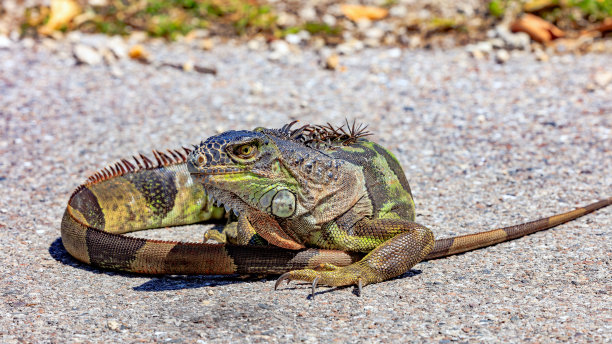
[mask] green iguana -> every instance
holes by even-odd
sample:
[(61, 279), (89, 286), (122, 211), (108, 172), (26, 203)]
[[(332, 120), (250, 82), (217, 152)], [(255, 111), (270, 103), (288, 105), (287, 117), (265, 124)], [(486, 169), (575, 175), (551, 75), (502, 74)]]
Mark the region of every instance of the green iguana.
[[(94, 175), (71, 196), (61, 224), (62, 240), (67, 251), (80, 261), (105, 268), (149, 274), (282, 274), (275, 286), (275, 290), (281, 281), (299, 280), (312, 282), (313, 297), (317, 283), (332, 286), (358, 285), (360, 292), (363, 285), (380, 282), (403, 274), (420, 261), (452, 255), (503, 242), (558, 225), (612, 204), (612, 197), (562, 214), (527, 223), (480, 233), (436, 240), (429, 229), (414, 222), (415, 208), (408, 182), (398, 161), (389, 151), (365, 138), (369, 134), (362, 127), (305, 126), (292, 130), (293, 122), (280, 129), (257, 128), (252, 131), (230, 131), (208, 138), (192, 150), (155, 152), (156, 164), (142, 154), (134, 163), (124, 160)], [(227, 225), (220, 231), (210, 230), (206, 237), (220, 244), (160, 241), (125, 236), (121, 233), (153, 228), (182, 225), (228, 218)]]

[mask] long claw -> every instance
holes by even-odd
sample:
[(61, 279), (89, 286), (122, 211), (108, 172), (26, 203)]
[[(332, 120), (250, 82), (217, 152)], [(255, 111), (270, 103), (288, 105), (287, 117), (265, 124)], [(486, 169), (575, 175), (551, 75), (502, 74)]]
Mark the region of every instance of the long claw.
[(314, 301), (315, 296), (315, 292), (319, 279), (318, 275), (317, 278), (316, 276), (312, 283), (312, 298)]
[(358, 280), (358, 296), (360, 297), (362, 293), (362, 280), (360, 277)]
[(289, 284), (290, 280), (290, 273), (288, 272), (280, 276), (277, 280), (274, 287), (274, 290), (278, 290), (277, 289), (282, 281), (285, 280), (287, 280), (287, 284)]

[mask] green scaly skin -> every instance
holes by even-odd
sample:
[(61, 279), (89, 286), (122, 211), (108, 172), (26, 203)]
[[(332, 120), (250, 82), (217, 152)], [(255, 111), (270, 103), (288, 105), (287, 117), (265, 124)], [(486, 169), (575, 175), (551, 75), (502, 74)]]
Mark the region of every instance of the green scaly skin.
[(280, 279), (314, 281), (331, 286), (362, 285), (379, 282), (402, 274), (426, 256), (434, 248), (434, 236), (430, 230), (414, 222), (414, 204), (406, 178), (396, 158), (387, 150), (375, 143), (362, 139), (356, 139), (348, 145), (337, 139), (325, 145), (304, 144), (308, 138), (303, 134), (292, 138), (291, 132), (259, 128), (253, 131), (230, 131), (202, 142), (191, 154), (188, 161), (188, 169), (213, 197), (237, 214), (236, 238), (231, 239), (239, 245), (251, 244), (257, 236), (258, 241), (293, 250), (309, 247), (367, 253), (363, 259), (349, 266), (339, 267), (329, 264), (323, 266), (324, 272), (311, 269), (293, 270)]
[[(133, 164), (125, 160), (94, 175), (71, 196), (62, 221), (62, 240), (68, 252), (80, 261), (110, 269), (151, 274), (283, 274), (277, 282), (294, 280), (313, 281), (313, 292), (318, 283), (334, 286), (377, 283), (400, 275), (422, 260), (439, 258), (507, 241), (564, 223), (611, 204), (610, 198), (561, 214), (522, 224), (468, 235), (436, 240), (429, 229), (414, 222), (414, 204), (408, 182), (397, 160), (388, 150), (362, 137), (367, 134), (356, 128), (307, 126), (291, 131), (291, 123), (280, 129), (257, 128), (251, 131), (229, 131), (208, 139), (190, 151), (153, 152), (158, 164), (141, 155)], [(174, 242), (127, 237), (121, 234), (139, 230), (231, 219), (222, 229), (209, 231), (206, 237), (222, 244)]]

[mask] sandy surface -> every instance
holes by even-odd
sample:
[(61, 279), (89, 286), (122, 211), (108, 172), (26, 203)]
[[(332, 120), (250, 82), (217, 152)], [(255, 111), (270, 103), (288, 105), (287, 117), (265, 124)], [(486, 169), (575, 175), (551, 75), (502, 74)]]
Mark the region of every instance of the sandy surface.
[(612, 341), (611, 307), (612, 209), (608, 208), (560, 227), (507, 243), (461, 255), (419, 264), (401, 278), (365, 287), (363, 297), (356, 297), (354, 288), (320, 288), (316, 300), (308, 299), (309, 286), (297, 283), (273, 292), (274, 279), (242, 279), (222, 277), (149, 277), (103, 271), (74, 262), (63, 249), (59, 235), (60, 219), (71, 191), (95, 171), (116, 160), (135, 153), (190, 144), (223, 130), (279, 126), (295, 118), (308, 123), (341, 123), (345, 117), (369, 123), (375, 139), (394, 151), (406, 170), (417, 204), (418, 221), (432, 228), (438, 237), (474, 232), (532, 220), (612, 196), (612, 85), (598, 85), (596, 76), (610, 71), (611, 55), (553, 56), (544, 64), (528, 54), (514, 56), (504, 65), (469, 58), (463, 50), (435, 51), (367, 50), (341, 59), (344, 71), (322, 70), (315, 55), (306, 51), (272, 62), (265, 51), (250, 51), (241, 46), (218, 46), (210, 52), (195, 52), (179, 45), (150, 47), (159, 58), (181, 62), (187, 55), (199, 63), (218, 68), (217, 76), (189, 73), (170, 68), (158, 68), (123, 59), (112, 72), (108, 66), (75, 66), (71, 57), (36, 44), (30, 48), (18, 43), (0, 52), (0, 237), (0, 342), (308, 342), (598, 342)]

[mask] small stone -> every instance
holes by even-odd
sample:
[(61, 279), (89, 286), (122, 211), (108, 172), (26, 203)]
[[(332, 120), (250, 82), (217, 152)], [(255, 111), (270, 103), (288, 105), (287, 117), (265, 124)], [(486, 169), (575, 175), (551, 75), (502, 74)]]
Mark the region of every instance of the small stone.
[(333, 54), (326, 58), (325, 65), (326, 69), (332, 70), (336, 70), (339, 66), (339, 55), (335, 54)]
[(389, 35), (385, 35), (383, 39), (383, 43), (386, 45), (391, 46), (395, 45), (397, 42), (397, 37), (396, 35), (388, 34)]
[(194, 70), (194, 62), (191, 60), (186, 60), (182, 65), (182, 67), (183, 71), (188, 72), (190, 72)]
[(77, 44), (73, 49), (73, 54), (79, 64), (80, 63), (90, 65), (100, 64), (103, 60), (102, 56), (98, 51), (93, 48), (86, 45), (81, 44)]
[(119, 330), (121, 326), (119, 322), (111, 319), (107, 322), (107, 326), (110, 330), (114, 331), (118, 331)]
[(485, 41), (477, 43), (475, 46), (474, 46), (476, 50), (479, 50), (484, 53), (488, 53), (492, 52), (493, 48), (493, 46), (490, 42), (486, 41)]
[(204, 38), (206, 39), (202, 39), (200, 43), (200, 48), (204, 50), (209, 51), (213, 49), (214, 45), (214, 41), (210, 38)]
[[(57, 41), (52, 39), (46, 38), (44, 38), (41, 42), (43, 46), (52, 51), (57, 51), (58, 49), (58, 45)], [(0, 41), (0, 48), (2, 48), (2, 44)], [(1, 37), (0, 40), (1, 42)]]
[(311, 42), (311, 47), (315, 50), (319, 50), (326, 46), (325, 45), (325, 40), (321, 37), (314, 37)]
[(492, 38), (494, 39), (490, 39), (489, 41), (495, 49), (502, 49), (506, 47), (506, 43), (502, 39), (498, 38)]
[(100, 52), (104, 60), (108, 65), (112, 65), (117, 62), (117, 60), (116, 56), (112, 53), (110, 49), (106, 48), (103, 48)]
[(0, 49), (6, 49), (10, 47), (13, 43), (9, 38), (3, 35), (0, 35)]
[(393, 17), (397, 17), (404, 18), (408, 13), (407, 7), (403, 5), (398, 5), (390, 8), (389, 13), (389, 15)]
[(83, 36), (81, 32), (77, 31), (71, 31), (67, 34), (66, 35), (66, 39), (70, 42), (75, 42), (73, 43), (79, 42), (81, 41)]
[(594, 75), (594, 83), (603, 88), (605, 87), (612, 82), (612, 72), (604, 71), (605, 72), (600, 72)]
[(382, 44), (381, 43), (379, 39), (371, 38), (367, 38), (363, 40), (363, 42), (366, 46), (371, 47), (378, 47)]
[(501, 39), (505, 42), (506, 47), (510, 49), (528, 49), (531, 41), (531, 39), (527, 33), (522, 32), (512, 33), (508, 27), (503, 25), (499, 25), (494, 29), (495, 36)]
[(107, 44), (107, 48), (114, 54), (117, 59), (123, 59), (128, 57), (128, 47), (123, 38), (119, 36), (113, 36), (108, 40)]
[[(402, 42), (406, 41), (407, 44), (410, 49), (415, 49), (421, 46), (423, 42), (422, 43), (422, 38), (418, 35), (412, 35), (410, 36), (405, 36), (402, 37)], [(407, 37), (404, 39), (403, 37)]]
[(264, 89), (264, 87), (262, 83), (260, 82), (255, 82), (251, 84), (251, 86), (249, 92), (252, 95), (259, 95), (263, 93)]
[(388, 50), (388, 56), (391, 58), (398, 58), (401, 56), (402, 52), (403, 51), (399, 48), (393, 48)]
[(116, 65), (112, 65), (110, 68), (110, 73), (113, 77), (118, 78), (122, 77), (124, 74), (122, 70), (118, 67)]
[(31, 38), (29, 37), (25, 37), (21, 42), (25, 48), (31, 48), (35, 45), (35, 41)]
[(495, 55), (496, 62), (502, 64), (506, 62), (510, 59), (510, 55), (507, 50), (503, 49), (501, 49), (497, 51)]
[(140, 31), (135, 31), (131, 33), (129, 37), (129, 41), (133, 43), (137, 43), (144, 42), (147, 38), (148, 36), (146, 32)]
[(273, 42), (272, 42), (270, 46), (272, 50), (268, 57), (271, 60), (279, 60), (284, 57), (290, 53), (290, 47), (288, 43), (282, 40), (277, 40)]
[(547, 62), (549, 59), (549, 57), (547, 53), (541, 50), (537, 50), (535, 53), (536, 59), (541, 62)]
[(256, 37), (252, 39), (247, 43), (248, 50), (256, 51), (262, 49), (265, 45), (265, 39), (262, 37)]
[(317, 16), (316, 10), (312, 7), (306, 7), (301, 9), (298, 13), (299, 17), (304, 21), (314, 21), (318, 19)]
[(326, 25), (331, 26), (335, 26), (337, 22), (337, 18), (332, 15), (328, 14), (324, 14), (322, 18), (322, 20)]
[(344, 55), (348, 55), (357, 51), (361, 51), (364, 47), (364, 43), (362, 41), (355, 39), (351, 39), (341, 44), (336, 47), (337, 52)]
[(469, 52), (472, 57), (479, 60), (484, 58), (485, 56), (483, 52), (479, 50), (470, 50)]
[(298, 21), (296, 17), (292, 14), (285, 12), (281, 12), (277, 14), (276, 24), (283, 27), (289, 27), (296, 26)]
[(357, 20), (356, 23), (358, 30), (363, 31), (365, 31), (369, 29), (372, 25), (372, 21), (366, 18), (364, 18)]
[(285, 41), (286, 41), (291, 44), (298, 45), (301, 43), (302, 39), (299, 35), (295, 34), (289, 34), (285, 36)]

